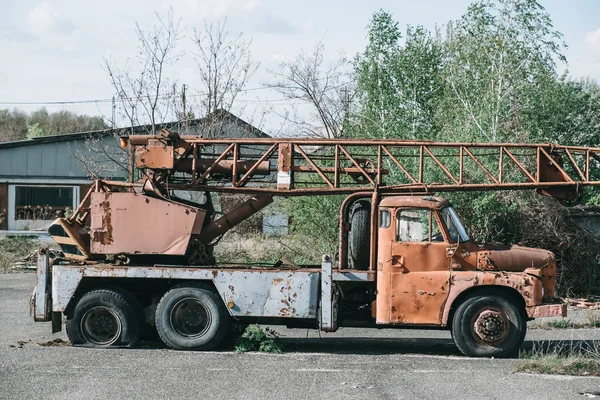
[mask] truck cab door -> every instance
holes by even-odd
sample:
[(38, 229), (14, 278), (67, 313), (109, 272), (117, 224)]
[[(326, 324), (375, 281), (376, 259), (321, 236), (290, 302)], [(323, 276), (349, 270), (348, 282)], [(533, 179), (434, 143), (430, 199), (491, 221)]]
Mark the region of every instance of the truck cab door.
[(443, 308), (448, 296), (449, 286), (451, 252), (456, 249), (446, 241), (444, 232), (440, 228), (440, 221), (436, 210), (413, 208), (400, 208), (395, 211), (386, 232), (381, 232), (384, 228), (380, 226), (378, 261), (376, 309), (376, 323), (381, 324), (411, 324), (440, 325)]

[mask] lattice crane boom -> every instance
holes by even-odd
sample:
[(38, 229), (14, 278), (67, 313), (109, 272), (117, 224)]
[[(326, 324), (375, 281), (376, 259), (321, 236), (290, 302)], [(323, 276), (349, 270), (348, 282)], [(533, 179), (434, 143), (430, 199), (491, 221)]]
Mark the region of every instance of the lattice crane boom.
[(533, 188), (566, 204), (575, 204), (581, 197), (583, 186), (600, 186), (600, 148), (546, 144), (502, 143), (454, 143), (423, 141), (346, 139), (337, 140), (321, 139), (267, 138), (208, 139), (191, 136), (179, 136), (165, 130), (156, 136), (132, 136), (122, 139), (122, 145), (129, 145), (131, 150), (130, 177), (133, 184), (135, 169), (141, 171), (154, 189), (175, 189), (279, 195), (283, 196), (302, 195), (347, 194), (368, 191), (376, 191), (382, 194), (396, 194), (482, 190), (509, 190)]

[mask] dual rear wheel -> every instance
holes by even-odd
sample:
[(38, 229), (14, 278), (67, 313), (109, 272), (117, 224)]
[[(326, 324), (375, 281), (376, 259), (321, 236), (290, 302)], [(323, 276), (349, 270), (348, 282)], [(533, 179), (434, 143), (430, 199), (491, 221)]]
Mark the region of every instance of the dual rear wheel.
[(161, 340), (170, 347), (176, 349), (195, 349), (210, 350), (219, 345), (226, 336), (230, 323), (230, 317), (221, 299), (214, 291), (202, 285), (188, 285), (184, 284), (175, 287), (167, 292), (161, 299), (156, 310), (156, 327)]
[(77, 303), (70, 318), (67, 319), (66, 328), (67, 335), (72, 344), (91, 347), (134, 347), (138, 342), (140, 335), (142, 312), (142, 308), (135, 298), (124, 291), (109, 288), (90, 291), (83, 295)]
[[(205, 285), (183, 284), (174, 287), (165, 294), (158, 303), (155, 318), (156, 328), (160, 337), (165, 344), (175, 349), (194, 349), (209, 350), (219, 345), (226, 336), (229, 327), (230, 317), (219, 296)], [(142, 308), (135, 297), (120, 289), (107, 288), (89, 291), (79, 299), (66, 323), (66, 329), (69, 339), (73, 345), (92, 347), (134, 347), (139, 340), (144, 321)]]

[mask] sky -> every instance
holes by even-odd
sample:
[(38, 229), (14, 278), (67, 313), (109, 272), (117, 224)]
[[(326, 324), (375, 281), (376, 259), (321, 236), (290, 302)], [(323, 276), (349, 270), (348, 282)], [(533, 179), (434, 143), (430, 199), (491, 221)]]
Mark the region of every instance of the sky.
[[(0, 28), (0, 108), (18, 108), (29, 112), (44, 106), (50, 111), (69, 110), (84, 114), (110, 116), (110, 102), (77, 104), (43, 105), (38, 103), (49, 102), (110, 99), (114, 93), (102, 65), (104, 59), (110, 59), (121, 65), (135, 57), (138, 46), (134, 30), (136, 21), (143, 28), (149, 28), (156, 22), (155, 13), (165, 14), (171, 6), (176, 16), (182, 19), (186, 35), (180, 42), (180, 49), (184, 54), (176, 65), (168, 71), (171, 78), (192, 88), (199, 86), (191, 37), (194, 28), (201, 28), (205, 22), (218, 21), (226, 17), (230, 31), (252, 39), (251, 50), (254, 59), (260, 62), (260, 67), (247, 87), (261, 88), (282, 59), (295, 57), (301, 49), (309, 51), (321, 40), (333, 58), (342, 53), (352, 58), (366, 46), (366, 27), (373, 12), (383, 9), (392, 13), (402, 30), (408, 23), (432, 29), (462, 16), (470, 2), (466, 0), (392, 0), (388, 1), (344, 0), (319, 1), (315, 0), (106, 0), (100, 1), (78, 0), (0, 0), (4, 18)], [(540, 0), (568, 45), (566, 53), (569, 65), (559, 67), (575, 78), (590, 77), (600, 81), (600, 0)], [(239, 99), (245, 106), (241, 116), (252, 121), (259, 107), (269, 104), (281, 107), (281, 95), (269, 89), (244, 92)], [(274, 130), (276, 123), (271, 119), (265, 130)]]

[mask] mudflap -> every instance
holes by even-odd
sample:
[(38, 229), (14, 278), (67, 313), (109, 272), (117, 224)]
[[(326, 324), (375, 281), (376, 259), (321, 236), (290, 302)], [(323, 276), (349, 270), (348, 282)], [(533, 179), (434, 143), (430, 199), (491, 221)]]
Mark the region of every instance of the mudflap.
[(52, 312), (51, 323), (52, 321), (52, 332), (53, 334), (61, 331), (62, 329), (62, 312)]

